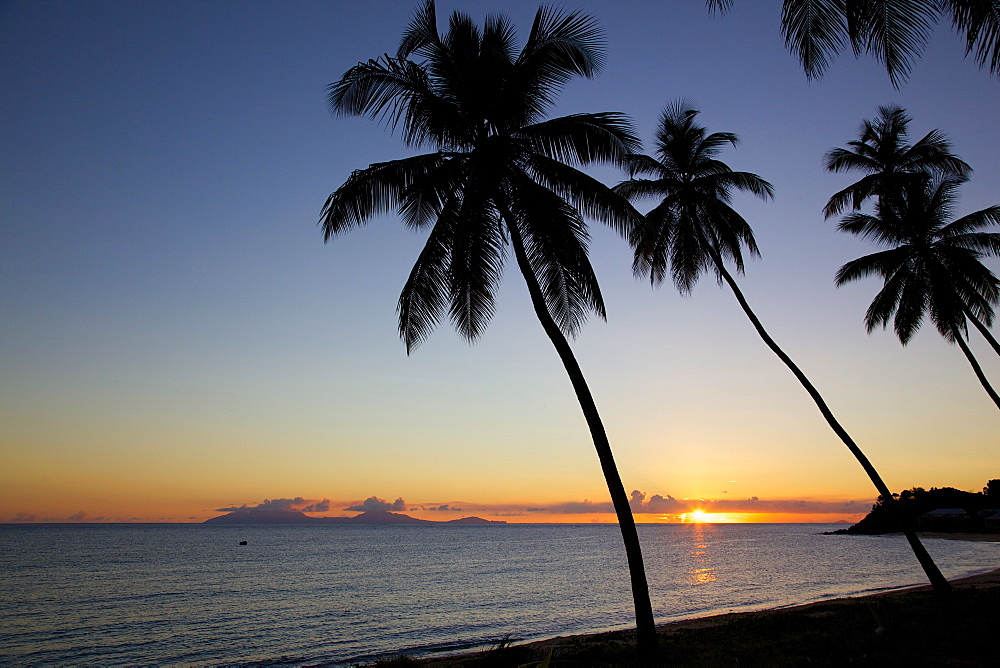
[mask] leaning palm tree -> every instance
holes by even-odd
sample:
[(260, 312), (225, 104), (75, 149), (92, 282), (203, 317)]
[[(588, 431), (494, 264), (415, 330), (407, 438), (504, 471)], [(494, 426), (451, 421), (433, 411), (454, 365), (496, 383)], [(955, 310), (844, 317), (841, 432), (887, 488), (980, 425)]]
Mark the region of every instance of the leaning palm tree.
[(823, 211), (827, 218), (840, 214), (849, 206), (858, 211), (869, 198), (882, 198), (898, 191), (905, 181), (926, 174), (935, 174), (949, 176), (968, 176), (973, 169), (951, 151), (951, 145), (946, 136), (937, 129), (933, 130), (912, 145), (908, 144), (908, 127), (912, 119), (905, 110), (897, 106), (879, 106), (876, 119), (863, 121), (859, 130), (858, 139), (847, 142), (847, 148), (833, 148), (824, 155), (824, 166), (831, 172), (864, 172), (866, 176), (832, 196)]
[[(726, 266), (725, 259), (731, 260), (738, 272), (743, 273), (743, 246), (751, 257), (760, 254), (748, 222), (730, 204), (733, 191), (745, 191), (762, 198), (772, 197), (772, 185), (753, 173), (733, 171), (717, 157), (724, 146), (738, 144), (736, 134), (722, 132), (710, 133), (695, 122), (698, 112), (683, 100), (668, 106), (661, 116), (656, 137), (656, 157), (634, 155), (626, 162), (631, 178), (615, 187), (618, 192), (630, 198), (655, 197), (660, 201), (646, 216), (647, 224), (637, 230), (631, 240), (635, 249), (634, 269), (637, 275), (648, 275), (654, 285), (662, 283), (668, 272), (682, 294), (690, 293), (702, 273), (710, 271), (729, 286), (744, 312), (765, 344), (784, 363), (810, 396), (829, 425), (860, 463), (881, 496), (903, 522), (891, 492), (867, 457), (841, 425), (813, 384), (766, 331)], [(949, 585), (911, 527), (903, 525), (906, 538), (935, 590), (941, 592), (950, 591)]]
[[(857, 171), (867, 173), (861, 179), (833, 195), (824, 208), (824, 214), (828, 218), (841, 213), (849, 207), (859, 211), (865, 202), (871, 198), (880, 206), (903, 207), (904, 203), (887, 201), (904, 193), (907, 182), (914, 181), (922, 184), (928, 176), (966, 178), (973, 172), (972, 168), (952, 152), (950, 143), (945, 135), (935, 128), (914, 144), (908, 144), (908, 126), (912, 119), (904, 109), (894, 106), (878, 107), (878, 116), (873, 120), (864, 120), (860, 126), (858, 139), (847, 142), (847, 148), (839, 147), (831, 149), (824, 157), (824, 166), (831, 172)], [(1000, 356), (1000, 344), (980, 318), (970, 311), (966, 314), (969, 320), (989, 343), (996, 353)]]
[[(953, 28), (965, 37), (967, 55), (972, 54), (980, 67), (988, 67), (991, 73), (1000, 75), (1000, 7), (996, 0), (783, 0), (781, 27), (787, 48), (798, 57), (807, 77), (814, 79), (821, 77), (828, 68), (833, 58), (849, 45), (856, 56), (864, 52), (872, 55), (885, 66), (893, 85), (897, 87), (909, 76), (914, 60), (920, 56), (936, 23), (944, 16), (950, 18)], [(734, 0), (707, 0), (708, 7), (725, 12), (732, 6)]]
[(873, 275), (881, 276), (885, 283), (867, 310), (864, 322), (869, 332), (892, 321), (895, 332), (903, 346), (910, 341), (927, 314), (946, 341), (958, 344), (987, 393), (1000, 410), (1000, 398), (989, 382), (967, 343), (967, 320), (982, 325), (984, 330), (993, 323), (994, 305), (1000, 302), (1000, 281), (980, 260), (986, 256), (1000, 254), (1000, 233), (980, 231), (987, 227), (1000, 224), (1000, 205), (993, 206), (950, 221), (957, 190), (966, 177), (926, 177), (906, 183), (898, 195), (879, 204), (874, 215), (857, 212), (843, 218), (837, 229), (869, 239), (887, 249), (852, 261), (842, 266), (836, 276), (837, 286)]
[(427, 241), (404, 286), (398, 303), (399, 332), (409, 352), (427, 337), (446, 313), (462, 337), (474, 342), (490, 323), (508, 247), (528, 288), (534, 311), (565, 367), (590, 430), (620, 525), (630, 573), (640, 652), (647, 655), (656, 651), (655, 627), (636, 527), (605, 431), (586, 381), (566, 339), (580, 329), (589, 313), (605, 316), (603, 299), (587, 253), (588, 233), (583, 214), (601, 219), (623, 234), (641, 219), (628, 202), (576, 166), (602, 162), (616, 163), (640, 145), (626, 116), (616, 113), (590, 113), (544, 119), (558, 93), (573, 76), (594, 77), (602, 62), (602, 37), (592, 17), (539, 8), (524, 47), (517, 52), (515, 31), (506, 16), (490, 16), (481, 28), (462, 12), (452, 13), (447, 31), (439, 35), (434, 1), (427, 0), (406, 29), (396, 54), (356, 65), (329, 87), (329, 101), (335, 112), (386, 119), (410, 147), (431, 147), (432, 153), (374, 164), (353, 173), (327, 200), (320, 217), (326, 240), (366, 222), (374, 215), (396, 209), (409, 227), (428, 231)]

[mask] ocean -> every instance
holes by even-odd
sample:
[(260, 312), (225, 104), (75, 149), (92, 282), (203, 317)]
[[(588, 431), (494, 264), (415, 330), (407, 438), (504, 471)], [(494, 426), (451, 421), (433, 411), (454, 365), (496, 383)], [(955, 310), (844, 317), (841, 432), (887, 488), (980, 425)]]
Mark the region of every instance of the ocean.
[[(401, 652), (417, 656), (487, 647), (504, 637), (523, 640), (630, 627), (634, 622), (624, 553), (616, 525), (233, 526), (188, 524), (80, 525), (0, 525), (0, 665), (350, 665)], [(728, 612), (769, 608), (924, 583), (923, 575), (903, 538), (822, 535), (838, 526), (807, 524), (686, 524), (639, 526), (656, 620), (667, 621)], [(953, 578), (1000, 568), (1000, 543), (931, 539), (924, 542), (946, 576)]]

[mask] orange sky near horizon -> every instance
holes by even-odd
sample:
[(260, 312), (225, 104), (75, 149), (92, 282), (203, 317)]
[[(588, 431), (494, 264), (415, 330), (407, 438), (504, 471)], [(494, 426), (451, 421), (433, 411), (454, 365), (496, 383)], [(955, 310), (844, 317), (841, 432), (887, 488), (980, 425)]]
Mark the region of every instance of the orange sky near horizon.
[[(613, 523), (617, 521), (609, 502), (572, 502), (542, 507), (524, 503), (486, 504), (462, 502), (450, 504), (405, 503), (401, 498), (393, 503), (375, 496), (365, 500), (331, 501), (327, 499), (275, 499), (256, 504), (192, 509), (189, 504), (166, 504), (158, 502), (132, 505), (130, 514), (122, 514), (120, 507), (93, 499), (77, 499), (88, 509), (66, 514), (61, 504), (54, 504), (39, 512), (10, 512), (3, 508), (0, 523), (152, 523), (165, 522), (198, 523), (234, 510), (252, 509), (303, 511), (310, 517), (352, 517), (366, 510), (384, 510), (432, 521), (446, 521), (472, 516), (512, 523)], [(757, 499), (719, 501), (702, 499), (674, 499), (646, 500), (633, 495), (633, 515), (637, 523), (856, 523), (870, 508), (872, 500), (771, 501)], [(671, 504), (671, 512), (659, 512), (651, 504)], [(753, 511), (751, 506), (760, 506), (761, 510)], [(782, 507), (792, 509), (783, 513)]]

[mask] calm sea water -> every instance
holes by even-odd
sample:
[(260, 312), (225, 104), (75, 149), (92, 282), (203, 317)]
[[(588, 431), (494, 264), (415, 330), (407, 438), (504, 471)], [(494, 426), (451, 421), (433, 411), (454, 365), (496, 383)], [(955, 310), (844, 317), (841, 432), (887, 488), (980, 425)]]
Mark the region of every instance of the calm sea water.
[[(0, 525), (0, 664), (289, 664), (351, 664), (401, 650), (415, 655), (488, 645), (506, 634), (523, 640), (631, 626), (633, 621), (623, 550), (616, 525), (398, 526), (22, 525)], [(821, 535), (833, 525), (640, 525), (655, 615), (659, 622), (730, 611), (766, 608), (921, 583), (922, 575), (902, 537), (854, 537)], [(1000, 544), (939, 540), (924, 541), (948, 578), (1000, 568)]]

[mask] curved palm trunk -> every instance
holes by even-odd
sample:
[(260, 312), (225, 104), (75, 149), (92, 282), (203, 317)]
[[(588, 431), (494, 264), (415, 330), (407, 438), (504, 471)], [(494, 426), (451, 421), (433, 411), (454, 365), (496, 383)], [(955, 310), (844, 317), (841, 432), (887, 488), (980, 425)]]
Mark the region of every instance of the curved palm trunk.
[(979, 319), (974, 316), (967, 306), (963, 305), (963, 309), (967, 318), (971, 321), (976, 328), (990, 344), (996, 353), (1000, 356), (1000, 343), (992, 335), (988, 328)]
[(944, 577), (909, 523), (904, 518), (899, 509), (898, 503), (872, 464), (835, 417), (818, 391), (799, 368), (768, 334), (746, 300), (734, 279), (726, 269), (719, 254), (709, 243), (705, 245), (710, 248), (710, 254), (720, 274), (729, 286), (759, 335), (765, 343), (793, 374), (813, 400), (831, 428), (848, 448), (866, 472), (882, 498), (898, 521), (911, 548), (936, 593), (947, 593), (951, 591), (951, 585)]
[(981, 367), (959, 331), (956, 327), (953, 332), (956, 341), (968, 360), (981, 384), (987, 393), (1000, 410), (1000, 397), (990, 384)]
[(628, 498), (621, 480), (605, 430), (589, 388), (567, 340), (553, 319), (544, 301), (541, 289), (528, 261), (520, 233), (515, 224), (509, 223), (508, 228), (518, 266), (526, 282), (535, 313), (555, 348), (568, 374), (587, 422), (608, 487), (616, 513), (626, 552), (636, 616), (638, 653), (644, 657), (654, 657), (657, 652), (656, 632), (640, 545)]

